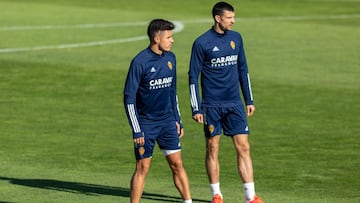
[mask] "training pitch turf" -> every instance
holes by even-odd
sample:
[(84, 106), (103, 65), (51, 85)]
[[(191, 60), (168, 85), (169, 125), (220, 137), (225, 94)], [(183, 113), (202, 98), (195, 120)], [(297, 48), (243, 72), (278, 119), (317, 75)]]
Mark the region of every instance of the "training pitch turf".
[[(201, 126), (194, 123), (191, 118), (187, 74), (192, 41), (212, 25), (211, 8), (216, 1), (211, 0), (135, 1), (113, 0), (96, 1), (74, 0), (53, 1), (43, 0), (0, 0), (0, 202), (129, 202), (129, 181), (134, 168), (131, 133), (123, 107), (122, 92), (125, 78), (130, 61), (139, 51), (148, 45), (146, 34), (147, 23), (153, 18), (164, 18), (176, 22), (177, 27), (173, 49), (177, 57), (179, 103), (186, 134), (182, 140), (183, 160), (189, 176), (194, 202), (210, 202), (210, 192), (204, 165), (204, 140)], [(255, 114), (249, 121), (251, 132), (250, 138), (255, 177), (256, 192), (268, 203), (297, 203), (318, 202), (323, 203), (360, 202), (360, 138), (360, 0), (273, 0), (245, 1), (231, 0), (236, 10), (236, 22), (234, 29), (243, 34), (256, 108)], [(142, 202), (182, 202), (173, 185), (170, 172), (158, 147), (153, 157), (153, 164), (146, 184)], [(242, 186), (236, 170), (235, 155), (231, 140), (224, 137), (221, 143), (221, 186), (226, 203), (243, 202)]]

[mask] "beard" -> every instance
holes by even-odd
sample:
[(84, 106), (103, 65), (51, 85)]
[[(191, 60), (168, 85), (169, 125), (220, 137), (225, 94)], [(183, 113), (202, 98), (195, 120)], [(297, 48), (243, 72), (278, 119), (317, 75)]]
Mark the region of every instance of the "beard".
[(222, 31), (226, 32), (225, 31), (231, 30), (231, 27), (226, 27), (219, 23), (219, 27)]
[(160, 51), (165, 52), (169, 52), (171, 50), (171, 46), (169, 47), (163, 47), (159, 45), (158, 47)]

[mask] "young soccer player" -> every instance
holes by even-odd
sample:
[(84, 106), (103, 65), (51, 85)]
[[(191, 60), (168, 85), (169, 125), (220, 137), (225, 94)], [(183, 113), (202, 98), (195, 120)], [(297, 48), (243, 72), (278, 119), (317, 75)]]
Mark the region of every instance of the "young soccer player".
[(162, 150), (165, 157), (172, 172), (173, 177), (173, 181), (182, 198), (184, 203), (192, 203), (189, 183), (187, 174), (183, 166), (181, 155), (180, 139), (184, 134), (183, 127), (181, 123), (177, 100), (176, 87), (176, 59), (174, 53), (170, 52), (173, 42), (172, 31), (175, 27), (173, 23), (162, 19), (154, 19), (149, 23), (147, 32), (150, 41), (150, 45), (139, 53), (131, 62), (125, 84), (124, 93), (124, 104), (128, 119), (133, 132), (134, 151), (136, 159), (136, 166), (131, 181), (130, 203), (139, 203), (145, 186), (145, 180), (150, 168), (152, 155), (156, 142)]

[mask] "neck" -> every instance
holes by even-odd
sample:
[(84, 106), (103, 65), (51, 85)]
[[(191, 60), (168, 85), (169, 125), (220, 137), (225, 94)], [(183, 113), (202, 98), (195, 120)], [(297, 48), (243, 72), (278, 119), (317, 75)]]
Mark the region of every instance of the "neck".
[(216, 32), (220, 34), (224, 34), (225, 31), (221, 28), (220, 24), (216, 23), (215, 23), (213, 27), (213, 28)]
[(151, 46), (150, 44), (150, 49), (155, 53), (159, 55), (162, 55), (163, 53), (163, 52), (159, 47), (157, 44), (152, 44)]

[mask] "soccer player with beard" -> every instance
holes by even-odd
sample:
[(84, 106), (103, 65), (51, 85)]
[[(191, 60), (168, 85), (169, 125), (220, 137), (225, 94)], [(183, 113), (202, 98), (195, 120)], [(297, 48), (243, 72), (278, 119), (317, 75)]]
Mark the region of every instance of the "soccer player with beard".
[[(237, 166), (238, 172), (242, 180), (245, 193), (245, 203), (263, 203), (260, 197), (257, 196), (255, 192), (252, 161), (250, 154), (250, 145), (248, 141), (249, 130), (247, 122), (247, 116), (252, 116), (255, 110), (247, 64), (243, 46), (242, 36), (237, 32), (231, 30), (235, 21), (235, 15), (233, 6), (225, 2), (219, 2), (214, 5), (212, 12), (214, 23), (213, 27), (200, 36), (194, 41), (192, 49), (189, 71), (189, 77), (190, 95), (193, 119), (199, 123), (203, 123), (206, 140), (206, 156), (205, 160), (208, 177), (212, 194), (212, 203), (223, 203), (223, 197), (220, 188), (220, 168), (218, 158), (219, 146), (221, 134), (231, 137), (237, 154)], [(201, 76), (202, 101), (200, 101), (199, 87), (198, 83), (199, 75)], [(245, 112), (240, 93), (240, 87), (246, 106), (246, 114)]]
[(131, 180), (130, 203), (139, 203), (145, 186), (145, 180), (150, 168), (152, 156), (155, 144), (157, 143), (165, 156), (173, 176), (173, 181), (182, 198), (184, 203), (192, 203), (191, 199), (190, 188), (187, 174), (183, 166), (181, 155), (180, 139), (184, 134), (179, 112), (176, 91), (176, 59), (174, 53), (170, 52), (173, 42), (172, 31), (175, 27), (173, 23), (162, 19), (154, 19), (149, 24), (147, 32), (150, 41), (150, 45), (135, 56), (130, 65), (124, 88), (124, 104), (128, 119), (133, 133), (134, 151), (136, 159), (136, 166)]

